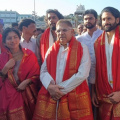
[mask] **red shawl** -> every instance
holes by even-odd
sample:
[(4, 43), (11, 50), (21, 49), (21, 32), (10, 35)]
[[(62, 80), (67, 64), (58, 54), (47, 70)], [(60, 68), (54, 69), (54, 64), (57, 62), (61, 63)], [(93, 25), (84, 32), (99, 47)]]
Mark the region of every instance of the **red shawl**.
[[(64, 96), (59, 100), (58, 115), (57, 120), (68, 120), (72, 119), (83, 120), (93, 120), (92, 112), (91, 107), (91, 103), (90, 99), (88, 86), (85, 79), (85, 81), (84, 82), (72, 91), (68, 93), (68, 94)], [(50, 95), (47, 90), (43, 87), (42, 87), (40, 91), (38, 96), (36, 108), (34, 114), (33, 120), (41, 119), (46, 120), (48, 120), (55, 119), (56, 113), (56, 105), (57, 105), (56, 101), (52, 100)], [(68, 51), (67, 59), (63, 80), (64, 81), (68, 79), (76, 73), (78, 72), (78, 69), (80, 65), (83, 54), (83, 49), (80, 42), (78, 42), (73, 36), (69, 44)], [(53, 78), (55, 81), (56, 77), (56, 73), (57, 57), (60, 46), (60, 45), (59, 41), (56, 41), (53, 45), (48, 54), (46, 62), (47, 62), (47, 68), (49, 73)]]
[[(29, 50), (23, 49), (23, 52), (24, 54), (19, 67), (18, 73), (18, 77), (20, 81), (21, 82), (27, 79), (31, 79), (33, 83), (33, 84), (28, 85), (24, 91), (22, 92), (18, 92), (16, 89), (17, 85), (18, 86), (15, 79), (13, 75), (13, 69), (10, 69), (8, 72), (8, 79), (7, 77), (3, 83), (0, 77), (0, 80), (0, 115), (0, 119), (8, 119), (9, 116), (9, 120), (13, 120), (14, 119), (19, 120), (17, 119), (25, 120), (29, 119), (30, 120), (32, 119), (32, 117), (34, 110), (35, 105), (37, 97), (37, 91), (36, 84), (38, 83), (39, 79), (39, 75), (40, 71), (36, 56), (35, 56), (33, 52)], [(12, 56), (9, 52), (5, 52), (0, 55), (0, 71)], [(16, 115), (18, 115), (17, 117), (16, 119)]]
[(96, 70), (97, 74), (96, 79), (97, 87), (99, 91), (100, 96), (101, 96), (102, 98), (103, 94), (108, 95), (113, 92), (118, 91), (120, 91), (120, 61), (119, 63), (120, 59), (120, 38), (119, 25), (116, 29), (115, 33), (115, 37), (113, 49), (112, 60), (112, 71), (113, 83), (113, 87), (112, 89), (108, 81), (107, 70), (106, 54), (105, 49), (105, 32), (103, 32), (103, 34), (99, 37), (95, 43), (95, 47), (96, 59)]
[[(83, 52), (83, 50), (81, 45), (78, 41), (78, 44), (74, 37), (73, 36), (70, 42), (69, 47), (67, 59), (67, 61), (64, 74), (63, 78), (63, 82), (64, 81), (70, 78), (73, 74), (77, 73), (79, 65), (80, 65), (81, 60)], [(48, 54), (47, 59), (47, 66), (48, 72), (52, 77), (55, 81), (56, 79), (56, 70), (57, 60), (57, 56), (59, 49), (60, 45), (59, 40), (55, 42), (52, 47)], [(43, 86), (40, 91), (40, 93), (45, 93), (46, 95), (46, 91), (48, 94), (48, 92)], [(69, 64), (71, 63), (74, 65)], [(76, 44), (78, 45), (75, 45)], [(77, 59), (74, 59), (75, 58)]]
[[(107, 99), (107, 95), (108, 95), (113, 92), (118, 91), (120, 91), (120, 27), (118, 26), (115, 31), (114, 46), (113, 45), (112, 62), (112, 69), (113, 85), (113, 89), (110, 85), (108, 81), (107, 70), (107, 62), (105, 48), (105, 32), (99, 37), (95, 43), (95, 47), (96, 61), (96, 85), (98, 97), (102, 102), (101, 104), (100, 111), (104, 111), (103, 112), (101, 116), (103, 115), (107, 116), (108, 115), (108, 118), (112, 116), (112, 114), (114, 118), (115, 117), (115, 115), (117, 119), (113, 119), (116, 120), (120, 119), (120, 103), (114, 105)], [(110, 120), (106, 118), (104, 119), (103, 117), (102, 120)], [(119, 111), (119, 115), (118, 113), (117, 111)], [(119, 105), (119, 109), (118, 107)], [(108, 104), (109, 103), (111, 104)], [(107, 112), (104, 112), (105, 111)]]
[(45, 57), (45, 55), (49, 47), (49, 40), (50, 28), (49, 28), (47, 29), (46, 29), (44, 33), (42, 35), (40, 39), (40, 51), (42, 62), (44, 61)]

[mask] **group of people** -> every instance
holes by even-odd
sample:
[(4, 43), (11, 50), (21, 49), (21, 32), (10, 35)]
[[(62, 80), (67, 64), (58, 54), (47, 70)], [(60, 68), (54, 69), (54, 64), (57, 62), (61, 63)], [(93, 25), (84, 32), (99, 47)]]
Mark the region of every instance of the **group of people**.
[[(6, 28), (0, 36), (0, 107), (0, 120), (120, 120), (120, 76), (119, 72), (120, 66), (119, 58), (120, 52), (119, 54), (120, 45), (119, 41), (120, 37), (120, 15), (119, 11), (115, 8), (111, 7), (107, 7), (102, 10), (100, 17), (102, 27), (101, 31), (97, 26), (98, 16), (96, 11), (92, 9), (86, 10), (83, 16), (84, 25), (86, 27), (87, 31), (75, 37), (74, 30), (70, 21), (66, 20), (63, 16), (58, 10), (54, 10), (50, 9), (46, 12), (45, 20), (48, 28), (43, 33), (38, 35), (37, 38), (32, 38), (36, 31), (36, 26), (34, 21), (30, 19), (24, 19), (19, 23), (18, 27), (19, 31), (15, 28)], [(80, 27), (80, 29), (83, 29), (83, 25), (79, 27)]]

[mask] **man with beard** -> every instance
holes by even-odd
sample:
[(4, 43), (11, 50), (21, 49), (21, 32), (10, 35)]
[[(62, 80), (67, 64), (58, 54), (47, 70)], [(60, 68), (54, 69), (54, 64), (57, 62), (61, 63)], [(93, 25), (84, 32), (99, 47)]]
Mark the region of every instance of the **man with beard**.
[(83, 16), (84, 21), (84, 25), (87, 29), (87, 32), (86, 32), (77, 38), (78, 41), (82, 43), (86, 44), (89, 50), (90, 55), (91, 59), (91, 66), (90, 73), (88, 79), (89, 86), (90, 92), (91, 94), (91, 84), (94, 84), (95, 82), (95, 60), (94, 47), (94, 43), (97, 38), (102, 34), (102, 30), (101, 30), (96, 27), (97, 17), (98, 16), (96, 11), (92, 9), (88, 10), (86, 10)]
[[(90, 10), (86, 10), (83, 16), (84, 20), (84, 25), (87, 29), (87, 32), (86, 32), (76, 39), (80, 42), (86, 44), (89, 50), (90, 55), (91, 59), (91, 67), (88, 79), (88, 81), (90, 93), (91, 95), (92, 89), (92, 85), (95, 84), (95, 65), (96, 61), (95, 60), (94, 45), (95, 40), (102, 34), (102, 30), (98, 29), (96, 25), (97, 21), (97, 16), (98, 16), (96, 11), (92, 9), (88, 9)], [(93, 106), (94, 118), (96, 118), (96, 112), (94, 107)]]
[(37, 45), (39, 46), (40, 50), (41, 61), (43, 62), (45, 58), (45, 55), (49, 47), (53, 45), (53, 44), (56, 40), (56, 34), (55, 32), (56, 28), (56, 24), (59, 19), (64, 19), (63, 15), (57, 10), (54, 10), (50, 9), (46, 11), (46, 15), (45, 19), (46, 23), (48, 26), (48, 27), (43, 34), (38, 36), (37, 41)]
[[(104, 31), (100, 37), (96, 40), (95, 45), (96, 64), (96, 83), (95, 85), (96, 89), (97, 90), (93, 89), (92, 100), (94, 105), (99, 107), (99, 119), (102, 120), (120, 120), (120, 26), (118, 25), (119, 23), (119, 11), (116, 9), (112, 7), (107, 7), (102, 10), (100, 17)], [(97, 91), (97, 93), (94, 92), (95, 91)], [(97, 94), (97, 98), (96, 95), (96, 93)]]

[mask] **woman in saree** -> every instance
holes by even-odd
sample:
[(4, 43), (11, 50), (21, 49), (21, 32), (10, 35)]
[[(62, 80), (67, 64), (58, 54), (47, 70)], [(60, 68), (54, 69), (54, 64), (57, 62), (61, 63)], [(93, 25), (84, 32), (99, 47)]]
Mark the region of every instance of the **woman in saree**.
[(6, 46), (7, 50), (7, 51), (0, 54), (0, 120), (31, 120), (33, 114), (37, 96), (37, 86), (39, 82), (39, 77), (40, 69), (38, 64), (37, 59), (33, 52), (27, 49), (25, 49), (21, 48), (20, 44), (19, 44), (21, 36), (17, 30), (13, 28), (6, 28), (4, 32), (3, 31), (2, 41), (5, 46)]

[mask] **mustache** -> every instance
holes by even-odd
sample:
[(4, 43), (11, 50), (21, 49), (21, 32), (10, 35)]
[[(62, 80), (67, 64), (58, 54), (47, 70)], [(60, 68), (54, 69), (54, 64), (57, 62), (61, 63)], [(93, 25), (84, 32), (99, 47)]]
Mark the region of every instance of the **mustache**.
[(65, 38), (65, 36), (59, 36), (59, 38)]
[(89, 22), (87, 23), (85, 24), (92, 24)]
[(109, 26), (107, 25), (111, 26), (111, 24), (106, 24), (103, 26)]

